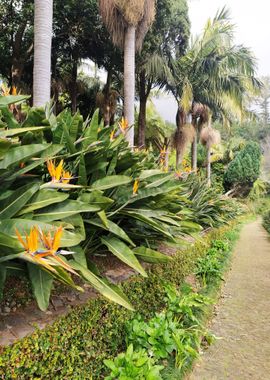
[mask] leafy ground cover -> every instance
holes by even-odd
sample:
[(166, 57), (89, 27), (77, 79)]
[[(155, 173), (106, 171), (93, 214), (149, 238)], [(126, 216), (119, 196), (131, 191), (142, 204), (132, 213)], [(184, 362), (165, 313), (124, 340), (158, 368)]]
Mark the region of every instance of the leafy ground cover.
[[(103, 360), (113, 360), (120, 352), (124, 352), (127, 348), (126, 335), (127, 322), (131, 323), (136, 318), (134, 312), (122, 308), (116, 304), (108, 303), (102, 299), (90, 300), (87, 305), (73, 310), (68, 316), (61, 318), (51, 326), (41, 331), (37, 331), (32, 335), (16, 343), (12, 347), (1, 348), (0, 365), (0, 375), (4, 375), (6, 379), (48, 379), (52, 378), (59, 379), (101, 379), (105, 376), (111, 376)], [(155, 319), (159, 315), (169, 314), (179, 306), (178, 298), (180, 289), (186, 276), (195, 270), (197, 259), (203, 256), (211, 246), (211, 241), (225, 239), (229, 252), (237, 235), (235, 227), (224, 227), (207, 235), (204, 239), (185, 251), (178, 251), (171, 261), (166, 264), (160, 264), (150, 269), (147, 278), (133, 277), (121, 286), (134, 306), (136, 313), (146, 323), (154, 323)], [(192, 360), (188, 355), (188, 365), (183, 363), (180, 367), (175, 369), (174, 359), (176, 350), (172, 350), (172, 355), (165, 364), (170, 368), (161, 370), (162, 378), (173, 378), (172, 372), (181, 373), (182, 368), (189, 367)], [(178, 364), (182, 363), (183, 356), (179, 348)], [(192, 351), (192, 357), (198, 351), (198, 345)], [(171, 294), (170, 300), (168, 289), (172, 289)], [(131, 354), (133, 348), (129, 348), (129, 356)], [(183, 344), (178, 339), (179, 347)], [(143, 348), (144, 355), (148, 348)], [(157, 372), (162, 369), (158, 366)], [(182, 323), (178, 317), (178, 323)]]

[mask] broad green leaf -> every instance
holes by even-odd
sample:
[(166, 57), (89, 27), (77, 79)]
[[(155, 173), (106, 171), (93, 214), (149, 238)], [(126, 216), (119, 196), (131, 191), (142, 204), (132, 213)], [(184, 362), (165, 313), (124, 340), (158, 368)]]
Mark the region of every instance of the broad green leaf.
[(50, 206), (36, 212), (34, 216), (35, 220), (49, 221), (59, 220), (63, 218), (69, 217), (80, 213), (95, 212), (100, 211), (100, 207), (96, 206), (89, 205), (83, 202), (71, 200), (67, 200), (52, 206)]
[[(18, 229), (23, 236), (24, 232), (28, 233), (32, 227), (36, 226), (40, 227), (42, 231), (46, 231), (46, 232), (54, 230), (56, 228), (54, 224), (45, 223), (40, 221), (35, 220), (19, 219), (8, 219), (0, 221), (0, 232), (9, 235), (14, 238), (17, 238), (15, 230)], [(64, 230), (63, 235), (60, 242), (60, 247), (70, 247), (78, 245), (82, 240), (81, 235), (70, 231)]]
[(20, 125), (17, 120), (16, 120), (14, 115), (12, 111), (11, 113), (11, 110), (9, 110), (8, 106), (1, 106), (0, 104), (0, 116), (2, 113), (3, 119), (4, 121), (8, 128), (8, 129), (19, 128), (20, 126)]
[(63, 147), (62, 145), (50, 144), (47, 149), (46, 149), (41, 153), (40, 158), (35, 158), (32, 163), (28, 164), (23, 168), (19, 170), (18, 170), (13, 174), (11, 175), (10, 179), (13, 179), (24, 174), (25, 174), (36, 167), (40, 166), (41, 165), (49, 159), (51, 159), (64, 148)]
[(178, 189), (180, 186), (180, 184), (174, 181), (168, 181), (168, 182), (162, 185), (155, 188), (140, 188), (139, 186), (138, 194), (129, 199), (130, 204), (147, 198), (154, 197), (161, 194), (165, 194), (174, 190)]
[(80, 155), (79, 168), (79, 173), (78, 184), (83, 186), (87, 186), (88, 180), (86, 171), (85, 158), (83, 154)]
[(87, 269), (76, 262), (72, 262), (72, 264), (69, 262), (74, 269), (78, 270), (84, 279), (88, 282), (105, 297), (109, 300), (121, 305), (126, 308), (130, 310), (134, 310), (127, 298), (123, 293), (120, 288), (114, 285), (109, 283), (106, 279), (103, 279), (97, 276), (92, 272)]
[(153, 220), (153, 219), (139, 213), (131, 211), (120, 211), (121, 214), (126, 215), (130, 217), (138, 220), (149, 226), (156, 231), (161, 233), (168, 238), (173, 240), (173, 238), (171, 234), (164, 228), (163, 228), (161, 223), (158, 223)]
[(108, 220), (106, 214), (104, 210), (101, 211), (97, 213), (100, 219), (105, 227), (108, 228)]
[(106, 197), (102, 195), (102, 192), (97, 190), (98, 191), (86, 192), (82, 193), (79, 197), (78, 200), (94, 206), (100, 207), (100, 209), (105, 209), (113, 203), (115, 202), (110, 198)]
[(104, 237), (102, 238), (101, 239), (102, 243), (107, 246), (108, 250), (112, 253), (129, 266), (131, 267), (140, 273), (143, 277), (147, 277), (145, 270), (144, 270), (132, 251), (127, 245), (120, 240), (114, 237)]
[(85, 251), (82, 247), (78, 245), (79, 246), (73, 247), (72, 246), (72, 251), (75, 252), (73, 256), (73, 259), (78, 263), (85, 268), (88, 268), (87, 263)]
[(132, 179), (133, 178), (122, 175), (114, 175), (112, 176), (107, 176), (94, 182), (91, 187), (92, 189), (99, 190), (104, 190), (120, 186), (131, 183)]
[(28, 184), (16, 190), (8, 197), (1, 201), (0, 202), (0, 219), (8, 219), (16, 215), (32, 196), (37, 192), (39, 188), (39, 184)]
[(40, 155), (41, 152), (48, 148), (49, 144), (30, 144), (32, 145), (27, 145), (19, 146), (14, 148), (10, 148), (3, 158), (4, 159), (0, 161), (0, 169), (6, 169), (12, 165), (18, 164), (18, 165), (28, 159), (36, 155)]
[(36, 300), (39, 307), (42, 311), (46, 311), (49, 305), (50, 296), (53, 282), (53, 278), (52, 275), (46, 272), (36, 265), (32, 264), (33, 263), (29, 263), (27, 264), (28, 268), (28, 273), (31, 283), (33, 290), (34, 295)]
[(14, 253), (18, 253), (22, 251), (22, 246), (18, 239), (2, 232), (0, 232), (0, 256), (8, 255), (9, 254)]
[(42, 189), (37, 192), (29, 201), (25, 206), (17, 215), (22, 215), (45, 207), (53, 204), (62, 202), (69, 198), (69, 194), (59, 192), (55, 190), (51, 189)]
[(107, 227), (105, 227), (103, 223), (96, 219), (92, 219), (94, 220), (85, 220), (85, 223), (91, 224), (98, 227), (102, 228), (110, 232), (128, 243), (134, 247), (135, 247), (135, 244), (133, 242), (122, 228), (121, 228), (115, 223), (108, 219), (107, 222)]
[(12, 144), (11, 141), (10, 141), (6, 139), (0, 138), (0, 158), (1, 160), (9, 149)]
[(63, 130), (65, 138), (65, 140), (67, 148), (71, 154), (76, 153), (77, 151), (75, 146), (69, 134), (69, 130), (68, 132), (67, 127), (64, 123), (63, 128)]
[(164, 174), (160, 176), (157, 176), (159, 177), (147, 185), (146, 186), (145, 188), (157, 188), (161, 185), (173, 179), (174, 175), (173, 174), (169, 174), (165, 175)]
[(82, 145), (83, 149), (86, 149), (88, 146), (98, 140), (98, 134), (99, 122), (98, 124), (99, 116), (99, 109), (97, 109), (94, 113), (91, 120), (90, 124), (85, 130), (83, 136), (84, 139)]
[(149, 263), (166, 263), (170, 261), (171, 259), (172, 258), (159, 252), (143, 246), (141, 246), (134, 249), (133, 250), (133, 251), (136, 255), (138, 257), (142, 260)]
[(44, 130), (47, 127), (31, 127), (27, 128), (15, 128), (7, 130), (1, 131), (0, 129), (0, 137), (2, 138), (6, 137), (10, 137), (26, 133), (27, 132), (32, 132)]
[(0, 107), (5, 106), (6, 106), (17, 103), (21, 102), (30, 98), (30, 95), (9, 95), (7, 96), (0, 96)]
[(164, 174), (164, 172), (162, 170), (158, 169), (153, 169), (151, 170), (143, 170), (140, 175), (139, 178), (140, 180), (144, 180), (150, 177), (152, 177), (160, 174)]

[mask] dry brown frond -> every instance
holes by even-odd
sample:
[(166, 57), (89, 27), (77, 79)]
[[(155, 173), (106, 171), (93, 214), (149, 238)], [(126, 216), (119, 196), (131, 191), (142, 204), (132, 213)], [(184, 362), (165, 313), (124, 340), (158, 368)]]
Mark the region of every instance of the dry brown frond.
[(200, 129), (203, 125), (208, 123), (210, 119), (211, 115), (211, 113), (209, 107), (201, 103), (194, 103), (192, 109), (192, 114), (193, 120), (196, 120), (196, 122), (194, 123), (197, 128)]
[(156, 10), (155, 3), (157, 2), (154, 0), (145, 0), (144, 3), (144, 12), (143, 17), (139, 22), (136, 31), (136, 50), (140, 50), (141, 49), (144, 38), (147, 32), (151, 26), (155, 18)]
[(209, 126), (203, 128), (200, 134), (200, 139), (201, 143), (209, 148), (210, 147), (216, 144), (219, 144), (220, 142), (220, 133), (211, 127)]
[(136, 50), (140, 49), (144, 38), (155, 17), (155, 0), (99, 0), (99, 8), (103, 21), (111, 35), (113, 43), (123, 49), (124, 44), (125, 32), (128, 26), (132, 25), (136, 27)]
[(128, 25), (124, 17), (118, 8), (117, 8), (115, 0), (99, 0), (99, 8), (102, 19), (108, 30), (111, 35), (113, 43), (121, 48), (123, 48), (124, 45), (125, 31)]
[(193, 142), (194, 138), (195, 138), (196, 132), (194, 126), (191, 124), (186, 124), (182, 127), (177, 129), (173, 137), (173, 146), (176, 150), (180, 152), (184, 152), (188, 144)]

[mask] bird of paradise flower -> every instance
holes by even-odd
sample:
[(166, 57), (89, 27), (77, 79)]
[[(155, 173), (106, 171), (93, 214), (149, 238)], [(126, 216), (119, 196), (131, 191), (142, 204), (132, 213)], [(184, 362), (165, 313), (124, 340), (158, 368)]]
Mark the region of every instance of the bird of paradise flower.
[(74, 252), (59, 250), (61, 238), (63, 233), (63, 229), (61, 226), (57, 228), (53, 236), (50, 231), (46, 233), (42, 231), (39, 227), (33, 226), (30, 231), (29, 235), (25, 233), (25, 237), (24, 240), (17, 228), (15, 231), (18, 239), (24, 249), (24, 253), (30, 261), (34, 263), (42, 266), (46, 269), (54, 273), (56, 273), (54, 266), (60, 266), (73, 274), (77, 274), (69, 264), (62, 259), (59, 255), (62, 254), (71, 254)]

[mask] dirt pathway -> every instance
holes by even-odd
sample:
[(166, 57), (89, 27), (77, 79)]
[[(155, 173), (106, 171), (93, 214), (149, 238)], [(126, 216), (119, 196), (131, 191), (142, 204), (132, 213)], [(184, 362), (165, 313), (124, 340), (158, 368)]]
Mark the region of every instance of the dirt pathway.
[(213, 320), (211, 329), (215, 335), (223, 338), (218, 340), (202, 355), (202, 359), (198, 362), (189, 380), (221, 380), (225, 379), (236, 380), (270, 380), (270, 241), (267, 234), (261, 225), (261, 222), (257, 220), (246, 225), (243, 229), (235, 249), (232, 264), (232, 268), (228, 276), (222, 292), (221, 304), (217, 307), (217, 314)]

